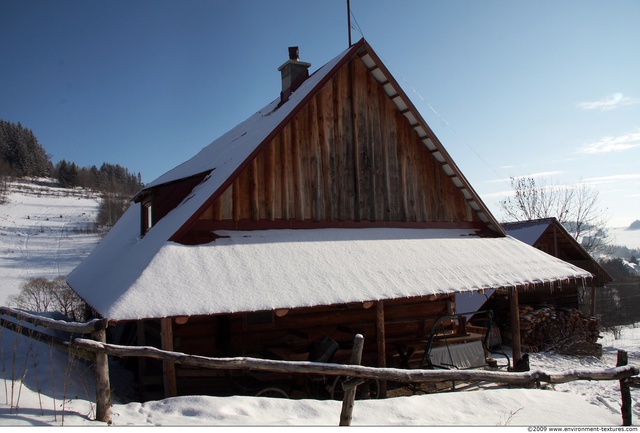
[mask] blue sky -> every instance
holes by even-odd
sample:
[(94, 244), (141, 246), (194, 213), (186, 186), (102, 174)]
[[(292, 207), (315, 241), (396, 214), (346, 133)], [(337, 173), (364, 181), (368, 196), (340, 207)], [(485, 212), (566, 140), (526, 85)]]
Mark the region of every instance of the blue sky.
[[(148, 183), (189, 157), (280, 95), (279, 67), (286, 59), (288, 46), (299, 46), (302, 61), (310, 62), (312, 72), (348, 47), (346, 0), (182, 0), (118, 0), (100, 1), (0, 0), (0, 118), (32, 129), (55, 163), (63, 158), (85, 166), (116, 162), (141, 175)], [(640, 2), (636, 0), (489, 1), (471, 0), (351, 0), (353, 41), (364, 36), (402, 86), (487, 205), (500, 218), (498, 201), (511, 191), (510, 177), (529, 176), (559, 184), (586, 183), (599, 191), (600, 206), (608, 211), (610, 226), (626, 226), (640, 217)]]

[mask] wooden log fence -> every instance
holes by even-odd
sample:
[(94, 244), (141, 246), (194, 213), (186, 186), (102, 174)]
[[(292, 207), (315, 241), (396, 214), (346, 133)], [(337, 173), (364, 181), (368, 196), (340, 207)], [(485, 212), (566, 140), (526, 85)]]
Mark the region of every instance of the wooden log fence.
[[(304, 361), (282, 361), (244, 357), (222, 358), (213, 358), (163, 350), (149, 346), (125, 346), (105, 343), (104, 336), (107, 322), (100, 320), (84, 323), (73, 323), (49, 319), (21, 312), (10, 310), (8, 315), (43, 326), (83, 334), (91, 334), (94, 339), (78, 338), (63, 344), (71, 349), (96, 353), (96, 420), (110, 423), (110, 410), (111, 402), (107, 356), (126, 357), (148, 357), (170, 362), (211, 369), (267, 371), (300, 374), (317, 374), (339, 376), (346, 376), (352, 379), (373, 379), (406, 383), (443, 382), (451, 381), (462, 382), (489, 382), (499, 384), (522, 386), (539, 386), (543, 383), (548, 384), (558, 384), (581, 380), (597, 381), (618, 380), (621, 386), (623, 425), (631, 425), (631, 401), (629, 391), (629, 383), (637, 379), (640, 370), (635, 366), (626, 364), (626, 352), (620, 351), (617, 367), (595, 370), (574, 370), (550, 373), (539, 370), (523, 372), (507, 372), (487, 370), (429, 370), (419, 369), (411, 370), (381, 367), (373, 367)], [(351, 421), (352, 402), (344, 401), (339, 425), (349, 425)], [(345, 399), (354, 394), (358, 381), (351, 379), (346, 387), (354, 392), (345, 392)], [(362, 343), (361, 336), (356, 336), (354, 347)], [(359, 363), (357, 352), (352, 359), (352, 364)], [(0, 306), (0, 314), (7, 314), (7, 308)]]

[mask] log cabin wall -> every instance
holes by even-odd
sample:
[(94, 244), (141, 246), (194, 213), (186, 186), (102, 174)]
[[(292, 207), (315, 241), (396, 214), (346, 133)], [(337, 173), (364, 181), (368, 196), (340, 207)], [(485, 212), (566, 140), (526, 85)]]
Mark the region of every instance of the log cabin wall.
[[(355, 58), (338, 72), (287, 124), (200, 218), (209, 221), (268, 221), (285, 220), (308, 221), (381, 221), (427, 222), (477, 221), (475, 213), (469, 208), (462, 195), (429, 152), (403, 116), (385, 93), (381, 85), (373, 78), (359, 58)], [(223, 229), (231, 226), (219, 225)]]
[[(280, 317), (272, 311), (252, 313), (238, 313), (226, 315), (189, 317), (184, 325), (174, 319), (174, 347), (181, 352), (206, 356), (257, 356), (264, 353), (265, 349), (274, 346), (289, 347), (293, 353), (297, 350), (305, 352), (311, 343), (327, 335), (342, 345), (352, 344), (355, 334), (360, 333), (365, 337), (365, 346), (376, 352), (376, 307), (366, 308), (366, 304), (356, 303), (347, 305), (300, 308), (287, 311), (285, 316)], [(440, 295), (435, 299), (431, 297), (391, 300), (385, 301), (385, 332), (388, 343), (400, 339), (423, 339), (428, 336), (434, 321), (441, 316), (449, 314), (454, 299), (454, 295)]]
[[(272, 359), (309, 360), (309, 347), (326, 335), (336, 341), (342, 349), (336, 356), (335, 362), (347, 362), (350, 354), (349, 349), (357, 332), (365, 337), (363, 365), (377, 366), (376, 321), (376, 307), (358, 303), (347, 305), (302, 308), (289, 310), (280, 318), (276, 312), (239, 313), (226, 315), (189, 317), (184, 320), (174, 317), (172, 330), (174, 351), (213, 357), (246, 356), (268, 358)], [(394, 344), (410, 340), (418, 343), (427, 338), (436, 319), (451, 312), (455, 299), (451, 294), (427, 297), (384, 301), (387, 365), (392, 366), (397, 353)], [(221, 392), (228, 378), (240, 376), (242, 372), (224, 372), (216, 370), (206, 370), (187, 367), (177, 364), (176, 369), (178, 394), (187, 394), (195, 392), (216, 393)], [(211, 388), (202, 390), (202, 386)]]

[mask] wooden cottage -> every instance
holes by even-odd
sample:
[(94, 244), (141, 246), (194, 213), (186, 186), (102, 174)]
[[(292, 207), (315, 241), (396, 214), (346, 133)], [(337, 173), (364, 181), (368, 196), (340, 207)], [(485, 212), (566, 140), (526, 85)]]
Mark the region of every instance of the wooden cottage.
[(561, 308), (570, 308), (581, 309), (591, 315), (595, 315), (595, 305), (597, 298), (597, 289), (611, 282), (612, 278), (608, 273), (580, 244), (565, 228), (556, 218), (544, 218), (542, 219), (503, 223), (502, 227), (506, 230), (507, 234), (544, 252), (581, 268), (593, 274), (589, 292), (584, 291), (581, 285), (561, 288), (552, 292), (548, 291), (541, 293), (534, 290), (522, 295), (519, 302), (526, 305), (546, 303)]
[[(357, 332), (365, 336), (363, 363), (374, 366), (406, 366), (415, 345), (423, 345), (436, 319), (456, 313), (455, 294), (489, 289), (522, 290), (561, 281), (584, 281), (591, 274), (507, 236), (370, 45), (362, 39), (310, 75), (309, 64), (299, 61), (296, 48), (290, 50), (290, 57), (281, 67), (282, 91), (279, 97), (191, 158), (149, 184), (133, 198), (134, 203), (91, 255), (66, 278), (70, 286), (100, 315), (115, 325), (111, 337), (121, 343), (152, 345), (185, 353), (219, 357), (240, 355), (286, 359), (322, 359), (322, 343), (335, 342), (340, 348), (348, 346)], [(151, 391), (156, 384), (161, 394), (221, 393), (220, 376), (231, 374), (149, 362), (141, 363), (139, 382), (142, 391)]]
[[(542, 219), (503, 223), (502, 227), (506, 230), (507, 234), (552, 256), (583, 269), (592, 274), (591, 284), (587, 286), (578, 281), (561, 281), (547, 287), (539, 286), (523, 292), (519, 295), (521, 322), (519, 331), (521, 344), (524, 350), (544, 350), (552, 348), (556, 349), (560, 342), (569, 353), (583, 352), (592, 355), (599, 355), (602, 349), (597, 342), (599, 334), (599, 322), (595, 317), (597, 290), (613, 280), (607, 272), (577, 241), (555, 217)], [(493, 310), (503, 330), (510, 335), (510, 302), (504, 294), (496, 293), (480, 308)], [(581, 347), (577, 349), (570, 347), (569, 341), (577, 338)]]

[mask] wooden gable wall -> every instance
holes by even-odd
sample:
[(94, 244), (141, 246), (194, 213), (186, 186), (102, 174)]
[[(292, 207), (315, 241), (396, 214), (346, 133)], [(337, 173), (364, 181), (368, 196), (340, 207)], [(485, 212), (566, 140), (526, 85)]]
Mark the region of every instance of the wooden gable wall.
[(212, 224), (208, 228), (243, 228), (238, 222), (312, 221), (317, 222), (351, 221), (356, 222), (468, 222), (479, 221), (459, 190), (428, 151), (415, 132), (359, 58), (355, 58), (337, 72), (309, 102), (302, 108), (213, 204), (200, 217), (201, 221), (234, 222), (234, 225)]

